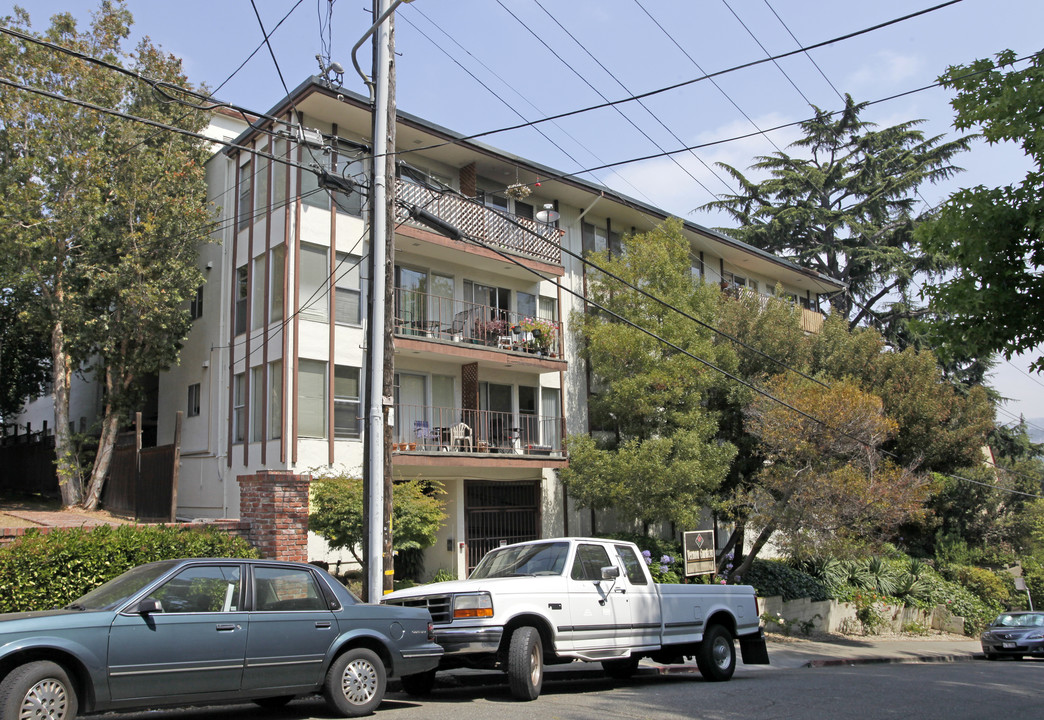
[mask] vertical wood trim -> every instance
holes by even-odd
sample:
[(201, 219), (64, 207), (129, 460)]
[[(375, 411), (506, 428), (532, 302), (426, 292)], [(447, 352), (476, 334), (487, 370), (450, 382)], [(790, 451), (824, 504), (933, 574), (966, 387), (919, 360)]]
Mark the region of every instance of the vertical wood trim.
[[(254, 220), (257, 168), (259, 158), (255, 152), (252, 164), (253, 172), (251, 179), (251, 193), (248, 204), (247, 253), (247, 294), (246, 323), (244, 341), (244, 422), (243, 462), (245, 468), (249, 466), (250, 458), (249, 450), (252, 438), (251, 420), (253, 415), (251, 385), (251, 348), (253, 317), (253, 294), (255, 289), (254, 274)], [(251, 143), (251, 149), (256, 150), (256, 137)]]
[(169, 521), (174, 522), (176, 518), (176, 512), (178, 500), (178, 488), (180, 472), (180, 460), (181, 442), (183, 418), (183, 411), (180, 410), (176, 412), (174, 429), (173, 448), (172, 487), (170, 512)]
[[(265, 260), (263, 266), (265, 275), (263, 283), (264, 300), (263, 305), (262, 366), (261, 378), (262, 386), (261, 402), (262, 406), (261, 417), (262, 418), (260, 459), (262, 466), (267, 464), (267, 455), (270, 407), (269, 409), (269, 388), (271, 383), (269, 363), (269, 351), (271, 314), (270, 310), (272, 263), (271, 231), (272, 221), (272, 199), (275, 162), (269, 160), (266, 172), (265, 222), (264, 251)], [(275, 139), (273, 135), (267, 144), (268, 154), (274, 157)]]
[(238, 230), (240, 209), (240, 186), (241, 182), (240, 163), (240, 157), (237, 153), (233, 158), (235, 178), (234, 182), (235, 194), (232, 230), (231, 291), (229, 335), (229, 363), (227, 409), (227, 444), (226, 461), (227, 467), (231, 468), (233, 463), (233, 439), (234, 397), (235, 335), (235, 327), (238, 260)]
[[(281, 335), (282, 339), (282, 358), (280, 383), (282, 383), (281, 400), (280, 461), (284, 465), (287, 461), (289, 436), (288, 420), (291, 416), (287, 390), (290, 364), (289, 359), (289, 339), (287, 329), (289, 324), (290, 282), (289, 273), (291, 250), (291, 208), (295, 205), (291, 200), (293, 189), (291, 183), (291, 166), (285, 163), (285, 193), (283, 210), (284, 220), (283, 244), (284, 249), (282, 278), (283, 286)], [(286, 144), (285, 159), (289, 160), (292, 153), (289, 139)], [(290, 120), (289, 114), (287, 120), (288, 124)]]
[[(326, 191), (330, 194), (330, 240), (329, 263), (330, 273), (329, 277), (328, 310), (329, 325), (328, 344), (327, 409), (328, 439), (328, 463), (332, 465), (335, 457), (334, 396), (335, 374), (335, 333), (337, 324), (335, 316), (336, 310), (336, 292), (335, 283), (337, 272), (337, 239), (336, 235), (337, 215), (337, 205), (333, 192)], [(337, 168), (339, 159), (335, 140), (331, 160), (332, 168)], [(337, 123), (331, 125), (332, 133), (336, 138), (338, 130)]]
[(292, 349), (293, 363), (293, 385), (294, 391), (291, 405), (293, 409), (291, 417), (291, 462), (296, 464), (298, 457), (299, 369), (298, 371), (299, 348), (300, 306), (299, 290), (300, 260), (300, 241), (302, 210), (302, 203), (300, 195), (302, 170), (300, 166), (303, 162), (302, 150), (299, 145), (296, 159), (298, 163), (296, 175), (295, 202), (295, 220), (293, 252), (294, 256), (294, 266), (292, 291), (293, 297), (293, 319), (292, 323), (293, 331)]

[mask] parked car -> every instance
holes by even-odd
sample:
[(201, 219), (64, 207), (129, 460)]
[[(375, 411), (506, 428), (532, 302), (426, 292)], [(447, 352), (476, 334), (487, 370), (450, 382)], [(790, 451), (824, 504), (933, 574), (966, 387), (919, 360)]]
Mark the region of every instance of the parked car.
[(1044, 612), (1019, 611), (1002, 613), (983, 632), (980, 637), (983, 652), (988, 660), (995, 660), (1003, 656), (1021, 659), (1026, 655), (1044, 658)]
[[(486, 553), (467, 580), (443, 582), (395, 591), (381, 600), (388, 605), (426, 608), (432, 613), (437, 641), (446, 650), (440, 668), (468, 667), (501, 669), (507, 673), (513, 697), (533, 701), (541, 692), (544, 664), (598, 660), (611, 678), (625, 678), (634, 673), (641, 658), (649, 657), (658, 662), (679, 662), (693, 656), (704, 679), (727, 682), (733, 675), (736, 663), (735, 640), (739, 640), (741, 656), (745, 664), (769, 664), (769, 658), (759, 622), (754, 589), (750, 586), (655, 584), (638, 548), (632, 543), (599, 538), (558, 538), (503, 546)], [(412, 694), (423, 694), (432, 689), (436, 673), (432, 672), (402, 676), (403, 689)]]
[(134, 568), (60, 609), (0, 615), (0, 717), (73, 720), (77, 713), (188, 704), (252, 701), (267, 707), (279, 707), (299, 695), (322, 692), (333, 711), (348, 718), (374, 712), (384, 696), (387, 677), (422, 673), (436, 667), (443, 652), (435, 640), (428, 610), (364, 604), (326, 572), (309, 564), (239, 559), (185, 559), (156, 562)]

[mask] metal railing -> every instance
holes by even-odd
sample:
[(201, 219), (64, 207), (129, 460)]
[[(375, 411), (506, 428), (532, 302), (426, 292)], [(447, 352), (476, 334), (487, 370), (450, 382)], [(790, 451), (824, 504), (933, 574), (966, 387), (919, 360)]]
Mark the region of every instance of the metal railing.
[(537, 318), (486, 306), (408, 289), (395, 288), (395, 308), (394, 331), (397, 335), (437, 339), (478, 345), (499, 349), (561, 358), (561, 327), (559, 322)]
[[(561, 264), (560, 230), (551, 225), (508, 213), (495, 211), (473, 201), (398, 178), (396, 182), (396, 196), (399, 200), (427, 211), (460, 230), (464, 235), (472, 237), (499, 248), (555, 264)], [(406, 208), (397, 207), (396, 213), (398, 221), (410, 220)]]
[(482, 410), (471, 410), (403, 404), (397, 404), (395, 412), (395, 423), (393, 437), (393, 452), (445, 452), (498, 453), (531, 456), (563, 457), (564, 420), (560, 417)]

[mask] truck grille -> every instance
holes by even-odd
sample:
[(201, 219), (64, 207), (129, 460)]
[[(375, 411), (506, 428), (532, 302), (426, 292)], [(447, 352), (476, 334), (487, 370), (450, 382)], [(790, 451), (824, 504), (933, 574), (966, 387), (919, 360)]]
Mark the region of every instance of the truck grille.
[(433, 623), (440, 624), (451, 623), (451, 598), (448, 594), (385, 600), (386, 604), (427, 609), (432, 617)]

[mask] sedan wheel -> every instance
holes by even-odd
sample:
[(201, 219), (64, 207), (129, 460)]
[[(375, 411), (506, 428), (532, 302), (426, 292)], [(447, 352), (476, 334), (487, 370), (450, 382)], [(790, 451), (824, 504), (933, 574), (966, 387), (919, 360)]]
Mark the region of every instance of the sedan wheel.
[(13, 720), (74, 720), (78, 709), (77, 697), (67, 674), (58, 664), (48, 661), (35, 661), (12, 670), (0, 685), (0, 717)]
[(323, 690), (325, 699), (332, 709), (347, 717), (357, 717), (371, 714), (375, 711), (384, 697), (386, 686), (386, 673), (384, 665), (376, 653), (365, 648), (354, 648), (347, 651), (336, 659), (328, 670)]

